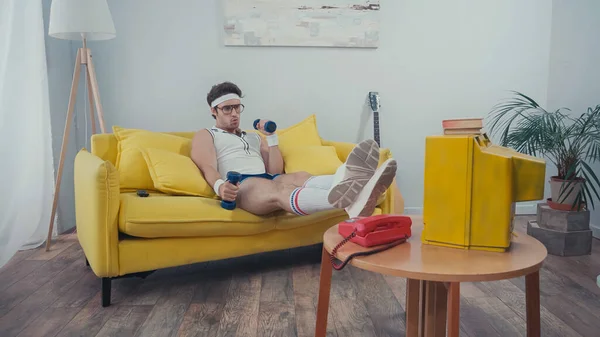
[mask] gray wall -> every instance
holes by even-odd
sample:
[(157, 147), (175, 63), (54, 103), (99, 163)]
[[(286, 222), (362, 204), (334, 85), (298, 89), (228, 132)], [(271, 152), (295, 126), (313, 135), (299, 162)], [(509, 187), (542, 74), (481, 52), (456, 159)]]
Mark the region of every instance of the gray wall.
[(117, 32), (117, 39), (92, 43), (107, 124), (155, 130), (195, 130), (213, 124), (204, 99), (211, 85), (226, 80), (237, 82), (245, 93), (246, 109), (243, 122), (248, 129), (257, 117), (274, 119), (284, 128), (312, 114), (316, 114), (320, 133), (325, 138), (343, 141), (356, 141), (372, 135), (372, 118), (364, 104), (368, 90), (378, 90), (382, 96), (381, 125), (382, 146), (390, 148), (399, 162), (398, 181), (409, 211), (419, 212), (422, 204), (424, 139), (428, 135), (440, 133), (442, 118), (485, 116), (492, 106), (509, 94), (508, 90), (524, 91), (546, 102), (552, 3), (545, 0), (511, 1), (428, 0), (384, 1), (382, 5), (381, 42), (378, 50), (330, 48), (257, 47), (224, 47), (222, 41), (222, 21), (221, 0), (179, 0), (175, 2), (154, 0), (109, 1)]
[[(600, 20), (598, 16), (600, 12), (600, 1), (594, 0), (553, 0), (552, 35), (550, 58), (550, 68), (548, 88), (548, 105), (550, 109), (556, 109), (562, 107), (569, 107), (574, 115), (585, 112), (588, 107), (594, 107), (600, 103), (600, 38), (598, 34), (600, 30)], [(595, 201), (596, 207), (592, 214), (592, 223), (600, 226), (600, 201)], [(600, 176), (600, 164), (597, 164), (595, 172)]]
[[(69, 41), (52, 38), (47, 35), (51, 0), (43, 0), (43, 10), (46, 35), (46, 59), (47, 57), (50, 107), (55, 174), (57, 173), (66, 118), (68, 102), (74, 67), (74, 55), (70, 47), (77, 44)], [(79, 117), (76, 112), (66, 154), (58, 207), (56, 227), (59, 233), (75, 226), (73, 168), (73, 161), (76, 153), (82, 146), (82, 140), (77, 135), (77, 130), (80, 126)]]

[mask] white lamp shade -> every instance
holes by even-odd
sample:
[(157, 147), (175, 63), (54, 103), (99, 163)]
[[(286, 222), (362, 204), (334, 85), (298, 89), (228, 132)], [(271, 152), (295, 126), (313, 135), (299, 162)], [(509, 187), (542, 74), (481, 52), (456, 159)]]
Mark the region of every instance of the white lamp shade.
[(116, 33), (111, 14), (106, 0), (53, 0), (50, 8), (49, 35), (55, 38), (73, 40), (82, 40), (84, 33), (86, 40), (105, 40), (114, 38)]

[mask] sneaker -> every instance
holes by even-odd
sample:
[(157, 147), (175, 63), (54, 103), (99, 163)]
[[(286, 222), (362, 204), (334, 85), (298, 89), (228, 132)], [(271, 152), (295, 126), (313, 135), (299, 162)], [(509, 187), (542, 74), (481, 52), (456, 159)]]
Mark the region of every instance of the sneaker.
[(345, 208), (350, 218), (357, 217), (364, 217), (373, 215), (373, 213), (378, 203), (379, 198), (389, 187), (395, 178), (397, 167), (397, 162), (393, 159), (388, 159), (380, 166), (368, 182), (356, 197), (354, 202)]
[(373, 140), (369, 139), (361, 142), (355, 146), (349, 155), (345, 163), (339, 167), (334, 176), (333, 182), (328, 195), (328, 201), (333, 207), (340, 208), (345, 208), (351, 205), (364, 187), (375, 173), (379, 160), (379, 145)]

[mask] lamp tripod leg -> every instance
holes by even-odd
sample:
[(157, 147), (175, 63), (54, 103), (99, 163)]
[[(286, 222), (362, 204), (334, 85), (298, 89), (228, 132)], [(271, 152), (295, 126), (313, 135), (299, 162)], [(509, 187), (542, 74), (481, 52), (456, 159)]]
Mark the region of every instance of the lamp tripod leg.
[(72, 83), (64, 131), (63, 136), (61, 151), (57, 175), (52, 209), (46, 244), (46, 252), (50, 249), (52, 233), (53, 229), (55, 216), (59, 198), (63, 167), (68, 143), (72, 119), (73, 119), (73, 112), (75, 105), (81, 67), (81, 50), (78, 50), (75, 61), (75, 66)]
[(101, 132), (106, 133), (105, 127), (104, 118), (103, 108), (101, 103), (99, 91), (95, 69), (92, 59), (92, 55), (88, 48), (87, 55), (87, 68), (89, 76), (90, 83), (98, 117)]
[[(89, 106), (90, 119), (91, 123), (91, 128), (92, 134), (96, 134), (96, 122), (95, 118), (94, 101), (92, 90), (92, 87), (90, 78), (89, 71), (85, 71), (86, 83), (86, 88), (88, 96)], [(87, 66), (86, 69), (88, 69)]]

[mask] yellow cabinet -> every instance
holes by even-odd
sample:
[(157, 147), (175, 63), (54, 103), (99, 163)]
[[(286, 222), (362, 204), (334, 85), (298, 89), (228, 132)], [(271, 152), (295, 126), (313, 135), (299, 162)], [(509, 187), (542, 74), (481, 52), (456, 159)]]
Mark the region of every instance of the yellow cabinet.
[(450, 135), (430, 136), (426, 138), (425, 168), (424, 177), (424, 205), (423, 214), (424, 228), (421, 238), (423, 243), (457, 248), (503, 252), (510, 247), (516, 202), (539, 200), (543, 199), (546, 162), (544, 160), (523, 154), (508, 148), (492, 144), (485, 134), (479, 135)]

